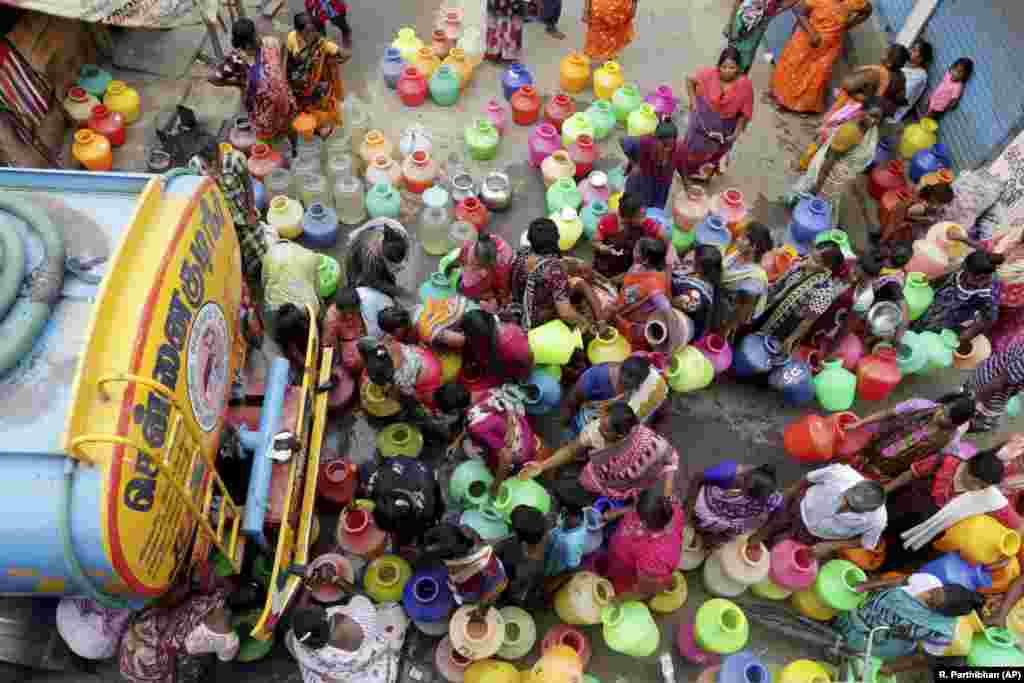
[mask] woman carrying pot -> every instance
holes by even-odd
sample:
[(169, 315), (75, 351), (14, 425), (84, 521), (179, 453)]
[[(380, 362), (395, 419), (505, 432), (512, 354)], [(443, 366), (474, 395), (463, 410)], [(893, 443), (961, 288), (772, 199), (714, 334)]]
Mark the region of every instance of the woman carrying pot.
[(839, 294), (843, 285), (839, 275), (845, 267), (845, 259), (840, 248), (835, 243), (826, 242), (816, 246), (810, 255), (796, 262), (792, 268), (774, 284), (768, 296), (768, 303), (765, 311), (750, 327), (749, 332), (773, 336), (782, 341), (784, 349), (789, 353), (798, 345), (821, 315), (825, 314)]
[[(356, 595), (346, 604), (325, 609), (319, 606), (310, 605), (296, 610), (292, 617), (291, 628), (284, 639), (287, 647), (297, 661), (304, 683), (395, 683), (399, 676), (401, 647), (405, 634), (405, 627), (401, 626), (398, 631), (386, 627), (397, 621), (402, 624), (407, 623), (405, 619), (387, 619), (387, 607), (375, 606), (366, 596)], [(401, 607), (391, 607), (401, 612)]]
[(562, 414), (563, 422), (570, 425), (574, 434), (579, 434), (586, 425), (608, 410), (615, 402), (626, 401), (630, 406), (641, 423), (651, 422), (658, 416), (658, 412), (669, 398), (669, 389), (666, 381), (656, 367), (645, 357), (634, 354), (621, 363), (604, 363), (590, 367), (578, 379), (567, 401), (563, 403)]
[(640, 423), (634, 411), (626, 401), (618, 401), (585, 426), (577, 437), (557, 450), (550, 458), (529, 464), (518, 474), (522, 478), (535, 478), (547, 472), (552, 473), (550, 486), (563, 504), (579, 507), (591, 506), (600, 495), (615, 500), (636, 499), (643, 491), (659, 485), (666, 496), (671, 494), (674, 474), (679, 467), (679, 457), (675, 448), (662, 436)]
[(956, 584), (944, 584), (937, 578), (929, 574), (916, 573), (909, 576), (863, 583), (855, 590), (871, 593), (857, 609), (841, 613), (831, 624), (842, 636), (847, 647), (857, 652), (866, 650), (870, 638), (872, 654), (886, 660), (881, 672), (892, 673), (929, 665), (927, 657), (916, 653), (920, 647), (928, 656), (943, 656), (954, 639), (957, 618), (983, 608), (985, 597)]
[(523, 329), (528, 331), (555, 319), (560, 319), (572, 326), (589, 327), (589, 322), (572, 304), (569, 277), (562, 263), (558, 227), (550, 218), (540, 218), (531, 222), (527, 232), (529, 245), (519, 250), (513, 263), (510, 280), (512, 297), (510, 313), (520, 316)]
[(691, 480), (686, 498), (687, 522), (701, 535), (704, 545), (710, 549), (726, 544), (735, 537), (753, 532), (782, 506), (783, 495), (777, 490), (775, 468), (770, 465), (752, 466), (726, 460), (704, 470)]
[(874, 414), (846, 426), (847, 439), (861, 445), (846, 462), (867, 476), (878, 479), (890, 479), (903, 473), (915, 462), (940, 452), (959, 453), (959, 443), (975, 413), (974, 400), (965, 394), (953, 393), (941, 397), (936, 401), (924, 399), (912, 399), (899, 403), (891, 409)]
[(721, 316), (725, 305), (721, 302), (723, 285), (723, 260), (721, 251), (713, 245), (700, 245), (695, 249), (691, 267), (678, 265), (672, 270), (671, 279), (672, 306), (687, 317), (692, 328), (692, 339), (700, 339), (708, 332), (719, 329)]
[(466, 427), (462, 448), (466, 455), (484, 460), (495, 477), (491, 490), (496, 493), (505, 479), (528, 463), (544, 458), (550, 453), (545, 447), (540, 435), (535, 432), (526, 414), (527, 391), (515, 383), (502, 385), (483, 391), (467, 412)]
[(658, 593), (669, 589), (672, 584), (672, 573), (676, 569), (682, 547), (684, 526), (686, 518), (681, 506), (656, 488), (643, 491), (634, 507), (611, 511), (608, 516), (621, 517), (610, 540), (606, 566), (598, 568), (612, 582), (618, 599), (647, 599)]
[(483, 231), (477, 238), (460, 246), (457, 258), (445, 264), (445, 275), (449, 270), (459, 267), (463, 269), (459, 281), (459, 293), (479, 303), (484, 309), (494, 313), (510, 302), (510, 279), (515, 253), (511, 246), (501, 237)]
[[(633, 254), (633, 266), (625, 273), (612, 281), (621, 283), (619, 297), (608, 316), (635, 350), (655, 350), (667, 353), (687, 344), (693, 338), (693, 330), (686, 324), (690, 321), (680, 317), (671, 305), (671, 279), (666, 266), (666, 258), (670, 247), (660, 240), (642, 237), (636, 244)], [(661, 322), (661, 328), (658, 339), (648, 339), (652, 321)]]
[(396, 275), (404, 269), (409, 250), (409, 237), (404, 227), (398, 221), (388, 218), (376, 218), (369, 221), (349, 235), (346, 249), (345, 276), (349, 287), (367, 287), (394, 298), (400, 298), (408, 294), (397, 285)]
[(754, 222), (748, 225), (746, 232), (737, 238), (734, 251), (724, 258), (720, 301), (722, 308), (719, 321), (718, 331), (729, 343), (734, 341), (737, 331), (745, 327), (764, 313), (769, 287), (769, 279), (760, 261), (772, 249), (773, 245), (769, 229), (761, 223)]
[(967, 383), (967, 387), (976, 401), (976, 412), (971, 423), (970, 432), (985, 432), (994, 430), (1000, 423), (1010, 400), (1024, 391), (1024, 342), (1017, 342), (1010, 345), (1004, 350), (994, 354), (975, 369)]
[(983, 251), (974, 251), (965, 258), (962, 268), (942, 278), (934, 284), (935, 294), (933, 301), (922, 315), (912, 325), (912, 329), (917, 332), (930, 331), (938, 333), (947, 328), (957, 332), (961, 345), (986, 332), (998, 318), (1001, 293), (1001, 284), (996, 274), (996, 269), (1002, 262), (1002, 256), (990, 254)]

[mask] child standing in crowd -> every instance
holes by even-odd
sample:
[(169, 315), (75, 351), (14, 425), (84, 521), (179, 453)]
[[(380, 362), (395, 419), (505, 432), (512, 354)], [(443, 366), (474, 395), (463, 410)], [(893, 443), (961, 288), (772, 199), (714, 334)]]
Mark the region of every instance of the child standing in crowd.
[(351, 55), (352, 47), (352, 30), (347, 18), (347, 4), (342, 0), (305, 0), (306, 11), (323, 32), (328, 22), (334, 24), (340, 31), (342, 35), (342, 43), (343, 51), (340, 56), (346, 60)]
[(929, 98), (927, 116), (934, 119), (938, 119), (946, 113), (956, 107), (962, 95), (964, 86), (973, 74), (974, 64), (972, 60), (965, 57), (955, 61), (944, 75), (938, 87), (934, 90)]

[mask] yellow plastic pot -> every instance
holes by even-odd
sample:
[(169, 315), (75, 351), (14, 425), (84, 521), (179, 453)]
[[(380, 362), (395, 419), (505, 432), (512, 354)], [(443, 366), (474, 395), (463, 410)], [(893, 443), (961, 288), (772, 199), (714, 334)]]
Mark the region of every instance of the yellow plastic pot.
[(813, 587), (795, 592), (791, 595), (791, 601), (794, 607), (801, 614), (806, 617), (820, 621), (828, 621), (836, 616), (836, 611), (829, 607), (819, 599)]
[(714, 368), (709, 359), (695, 347), (691, 345), (684, 348), (672, 355), (670, 366), (666, 374), (669, 385), (675, 391), (679, 393), (685, 393), (705, 388), (714, 380)]
[(688, 588), (685, 576), (682, 572), (677, 570), (672, 573), (672, 586), (667, 590), (657, 594), (648, 601), (648, 606), (653, 611), (666, 614), (674, 612), (681, 608), (686, 601), (688, 594)]
[(828, 670), (821, 664), (815, 661), (807, 659), (800, 659), (792, 662), (783, 668), (779, 674), (777, 683), (830, 683), (831, 678)]
[(964, 560), (972, 564), (992, 564), (1004, 558), (1017, 555), (1021, 548), (1021, 538), (1019, 533), (1004, 526), (991, 516), (982, 514), (973, 516), (963, 520), (951, 527), (938, 539), (934, 543), (934, 547), (943, 552), (958, 552)]
[(494, 659), (483, 659), (472, 663), (465, 671), (463, 679), (464, 683), (521, 683), (520, 672), (510, 663)]

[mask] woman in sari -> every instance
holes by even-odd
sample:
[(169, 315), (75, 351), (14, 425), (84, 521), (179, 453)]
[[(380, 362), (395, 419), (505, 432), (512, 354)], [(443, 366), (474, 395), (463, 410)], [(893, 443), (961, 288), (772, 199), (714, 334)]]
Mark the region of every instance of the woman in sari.
[(589, 326), (589, 321), (572, 305), (569, 277), (560, 259), (558, 226), (549, 218), (539, 218), (530, 223), (527, 237), (530, 245), (519, 250), (513, 263), (510, 277), (511, 301), (509, 313), (520, 318), (522, 328), (527, 331), (555, 319), (560, 319), (572, 326)]
[(621, 599), (634, 599), (645, 600), (670, 588), (682, 548), (685, 515), (680, 505), (657, 490), (648, 490), (643, 492), (634, 509), (611, 511), (612, 515), (621, 517), (610, 539), (606, 566), (599, 566), (600, 571), (612, 581), (616, 595)]
[(1002, 256), (989, 254), (983, 251), (975, 251), (967, 256), (961, 269), (943, 277), (933, 285), (935, 292), (934, 299), (925, 312), (912, 325), (912, 329), (918, 332), (927, 331), (940, 332), (946, 329), (951, 329), (958, 334), (960, 343), (965, 344), (978, 335), (986, 332), (995, 322), (998, 317), (1001, 297), (1001, 284), (995, 273), (997, 266), (1002, 263)]
[[(836, 93), (836, 99), (826, 115), (825, 120), (832, 122), (831, 131), (846, 121), (852, 120), (860, 113), (865, 97), (873, 95), (892, 105), (903, 100), (906, 91), (905, 78), (899, 77), (910, 56), (908, 49), (901, 44), (893, 44), (887, 51), (884, 59), (880, 64), (860, 67), (843, 79)], [(830, 132), (822, 137), (827, 141)], [(891, 111), (895, 111), (896, 106), (892, 106)]]
[(350, 233), (346, 249), (345, 276), (349, 287), (367, 287), (394, 298), (400, 298), (406, 295), (405, 291), (398, 286), (396, 276), (405, 266), (409, 250), (409, 236), (402, 224), (392, 218), (374, 218)]
[(1024, 226), (1012, 226), (992, 239), (981, 243), (970, 240), (960, 239), (976, 249), (990, 251), (1004, 260), (996, 268), (996, 277), (1000, 284), (998, 317), (987, 333), (994, 353), (1000, 352), (1024, 338), (1024, 238)]
[(1009, 400), (1024, 391), (1024, 342), (1017, 342), (1010, 345), (1004, 350), (994, 354), (975, 369), (967, 383), (967, 387), (977, 401), (976, 410), (970, 431), (975, 432), (985, 432), (994, 430), (999, 424), (1006, 411)]
[(755, 466), (739, 464), (734, 461), (728, 460), (706, 469), (691, 480), (687, 497), (687, 520), (700, 535), (706, 548), (712, 549), (727, 543), (735, 537), (753, 532), (781, 507), (783, 498), (776, 485), (775, 467), (768, 465)]
[(905, 97), (906, 103), (899, 108), (887, 120), (892, 123), (899, 123), (916, 105), (927, 88), (928, 80), (928, 69), (933, 60), (934, 52), (932, 45), (923, 39), (919, 39), (911, 45), (909, 53), (909, 63), (901, 69), (905, 80)]
[(287, 39), (288, 58), (287, 63), (288, 80), (301, 110), (316, 117), (319, 133), (326, 138), (340, 121), (339, 104), (345, 97), (339, 66), (347, 57), (342, 58), (342, 52), (337, 44), (326, 39), (321, 28), (306, 12), (295, 14), (294, 22), (295, 30), (289, 33)]
[(686, 135), (677, 153), (682, 157), (679, 172), (686, 178), (709, 180), (725, 169), (730, 151), (738, 138), (743, 134), (752, 117), (754, 100), (752, 83), (742, 70), (740, 52), (730, 46), (721, 53), (716, 67), (702, 68), (687, 79), (686, 85), (689, 96), (691, 114)]
[(465, 437), (462, 444), (463, 451), (467, 456), (484, 460), (495, 477), (491, 492), (496, 492), (504, 480), (527, 463), (544, 458), (547, 454), (542, 439), (532, 428), (525, 411), (527, 393), (520, 385), (509, 383), (486, 390), (469, 409), (467, 415)]
[(508, 304), (510, 296), (510, 281), (512, 266), (515, 259), (515, 252), (505, 240), (498, 236), (483, 232), (477, 239), (466, 242), (460, 247), (456, 258), (445, 262), (443, 269), (446, 275), (449, 269), (462, 268), (459, 284), (459, 293), (477, 302), (484, 308), (493, 313)]
[(628, 160), (625, 192), (635, 194), (639, 197), (642, 205), (649, 208), (665, 209), (676, 171), (683, 172), (685, 160), (683, 146), (678, 140), (678, 129), (672, 121), (666, 119), (659, 123), (653, 135), (621, 138), (620, 146)]
[(744, 73), (748, 73), (755, 60), (758, 48), (769, 25), (775, 17), (791, 9), (798, 4), (799, 0), (736, 0), (725, 30), (725, 35), (731, 48), (738, 52), (740, 70)]
[(494, 387), (510, 380), (524, 380), (532, 369), (533, 363), (527, 335), (523, 329), (513, 323), (504, 323), (493, 314), (478, 308), (472, 301), (461, 296), (453, 296), (446, 299), (428, 299), (416, 309), (412, 319), (415, 332), (421, 343), (461, 353), (463, 362), (459, 378), (472, 393)]
[[(133, 618), (121, 642), (119, 661), (121, 676), (130, 683), (198, 683), (207, 677), (205, 655), (216, 653), (220, 661), (232, 661), (237, 654), (240, 646), (239, 638), (231, 626), (231, 614), (227, 607), (226, 593), (221, 590), (210, 594), (192, 594), (172, 606), (154, 606), (137, 613)], [(180, 601), (180, 595), (172, 595), (168, 602)]]
[(239, 242), (243, 277), (251, 297), (256, 298), (257, 302), (262, 300), (262, 287), (261, 278), (262, 260), (268, 249), (267, 238), (261, 225), (259, 212), (256, 207), (253, 180), (249, 171), (245, 154), (233, 148), (224, 151), (219, 143), (211, 142), (189, 162), (190, 168), (196, 172), (210, 176), (216, 183), (226, 201), (234, 223), (235, 232)]
[(90, 598), (75, 598), (65, 597), (60, 600), (55, 614), (57, 630), (69, 648), (79, 657), (89, 660), (100, 660), (112, 658), (116, 653), (134, 612), (132, 608), (121, 608), (105, 607)]
[(841, 613), (831, 624), (842, 636), (846, 646), (857, 652), (866, 651), (869, 641), (873, 644), (871, 653), (885, 660), (907, 658), (902, 661), (889, 661), (881, 671), (907, 670), (908, 665), (928, 664), (922, 655), (915, 655), (919, 647), (932, 656), (942, 656), (954, 639), (957, 619), (983, 607), (984, 597), (955, 583), (945, 584), (931, 574), (913, 574), (908, 577), (901, 576), (862, 584), (855, 589), (861, 592), (875, 591), (856, 609)]
[(562, 414), (563, 422), (571, 425), (574, 434), (579, 434), (586, 425), (599, 417), (615, 403), (623, 401), (628, 403), (641, 423), (651, 422), (658, 416), (658, 412), (669, 397), (668, 385), (656, 367), (645, 357), (634, 355), (619, 363), (604, 363), (590, 367), (580, 376), (567, 402), (563, 403)]
[(762, 257), (771, 250), (773, 245), (769, 229), (761, 223), (754, 222), (735, 240), (735, 251), (725, 257), (722, 264), (723, 268), (720, 299), (721, 311), (717, 331), (731, 343), (737, 332), (762, 315), (766, 306), (769, 283), (767, 274), (760, 264)]
[(840, 217), (840, 205), (842, 197), (846, 194), (859, 175), (865, 171), (874, 160), (879, 138), (878, 126), (883, 116), (882, 102), (876, 97), (865, 98), (861, 115), (854, 120), (840, 125), (826, 142), (816, 152), (809, 162), (806, 172), (796, 183), (788, 198), (792, 204), (800, 195), (811, 194), (830, 201), (833, 223)]
[(672, 306), (686, 316), (692, 328), (692, 339), (700, 339), (706, 334), (719, 328), (722, 307), (719, 301), (722, 289), (723, 271), (723, 262), (721, 250), (712, 245), (700, 245), (694, 251), (692, 266), (676, 266), (671, 273)]
[[(666, 257), (668, 249), (662, 241), (645, 237), (638, 241), (634, 250), (634, 264), (627, 273), (614, 279), (622, 283), (619, 298), (609, 316), (621, 334), (627, 338), (634, 350), (653, 350), (670, 353), (689, 342), (693, 337), (692, 325), (688, 319), (671, 306), (671, 279), (666, 267)], [(654, 349), (654, 342), (648, 338), (650, 323), (659, 321), (663, 328), (664, 336)]]
[(634, 22), (639, 0), (584, 0), (583, 22), (587, 27), (587, 31), (584, 52), (593, 60), (605, 61), (615, 59), (633, 40), (635, 36)]
[(643, 492), (660, 485), (663, 495), (671, 495), (675, 473), (679, 465), (678, 453), (668, 440), (640, 422), (628, 402), (619, 401), (612, 404), (595, 419), (588, 423), (577, 437), (557, 450), (550, 458), (528, 464), (518, 475), (522, 478), (534, 478), (549, 472), (554, 475), (548, 484), (563, 504), (584, 507), (592, 505), (601, 496), (620, 501), (638, 498)]
[(847, 440), (860, 446), (855, 454), (843, 460), (866, 476), (878, 479), (890, 479), (906, 471), (914, 462), (940, 452), (959, 453), (960, 440), (975, 414), (974, 401), (968, 396), (959, 393), (944, 396), (935, 401), (924, 399), (912, 399), (899, 403), (891, 409), (871, 415), (846, 426)]
[(397, 683), (400, 674), (402, 646), (408, 621), (400, 606), (392, 604), (376, 606), (364, 595), (356, 595), (346, 604), (325, 609), (312, 604), (295, 610), (284, 643), (296, 660), (304, 683)]
[[(405, 343), (387, 336), (380, 340), (365, 338), (358, 340), (357, 347), (365, 367), (362, 384), (373, 384), (380, 388), (385, 397), (400, 402), (409, 414), (419, 415), (422, 411), (420, 405), (430, 409), (434, 404), (434, 394), (442, 385), (442, 371), (440, 362), (430, 350), (423, 347)], [(386, 309), (382, 315), (395, 309)]]
[(810, 330), (819, 317), (827, 312), (839, 294), (842, 285), (838, 275), (845, 266), (845, 260), (839, 247), (830, 241), (816, 246), (810, 255), (796, 262), (789, 272), (774, 284), (768, 298), (768, 305), (763, 315), (754, 322), (750, 331), (776, 337), (782, 344), (787, 353), (792, 352)]
[(210, 80), (215, 86), (238, 87), (243, 90), (243, 104), (253, 130), (262, 141), (269, 142), (282, 135), (291, 135), (291, 123), (298, 110), (295, 99), (290, 89), (283, 65), (280, 42), (276, 37), (268, 36), (260, 38), (251, 19), (239, 18), (232, 26), (232, 44), (234, 49), (216, 69)]
[(870, 17), (873, 7), (865, 0), (803, 0), (796, 16), (800, 28), (793, 35), (777, 60), (772, 79), (772, 95), (776, 103), (785, 109), (802, 113), (819, 113), (825, 111), (825, 98), (835, 62), (841, 56), (844, 34)]
[(448, 584), (458, 605), (473, 604), (484, 606), (493, 604), (508, 585), (507, 574), (501, 561), (491, 544), (485, 543), (475, 531), (469, 527), (450, 524), (442, 524), (428, 531), (424, 540), (424, 566), (440, 561), (448, 571), (449, 577)]

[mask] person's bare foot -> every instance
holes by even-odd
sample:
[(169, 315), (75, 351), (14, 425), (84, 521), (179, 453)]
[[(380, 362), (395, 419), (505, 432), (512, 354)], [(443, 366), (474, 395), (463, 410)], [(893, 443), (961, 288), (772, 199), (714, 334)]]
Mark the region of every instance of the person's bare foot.
[(561, 40), (565, 39), (566, 35), (562, 32), (555, 26), (549, 26), (545, 29), (547, 33), (556, 39)]

